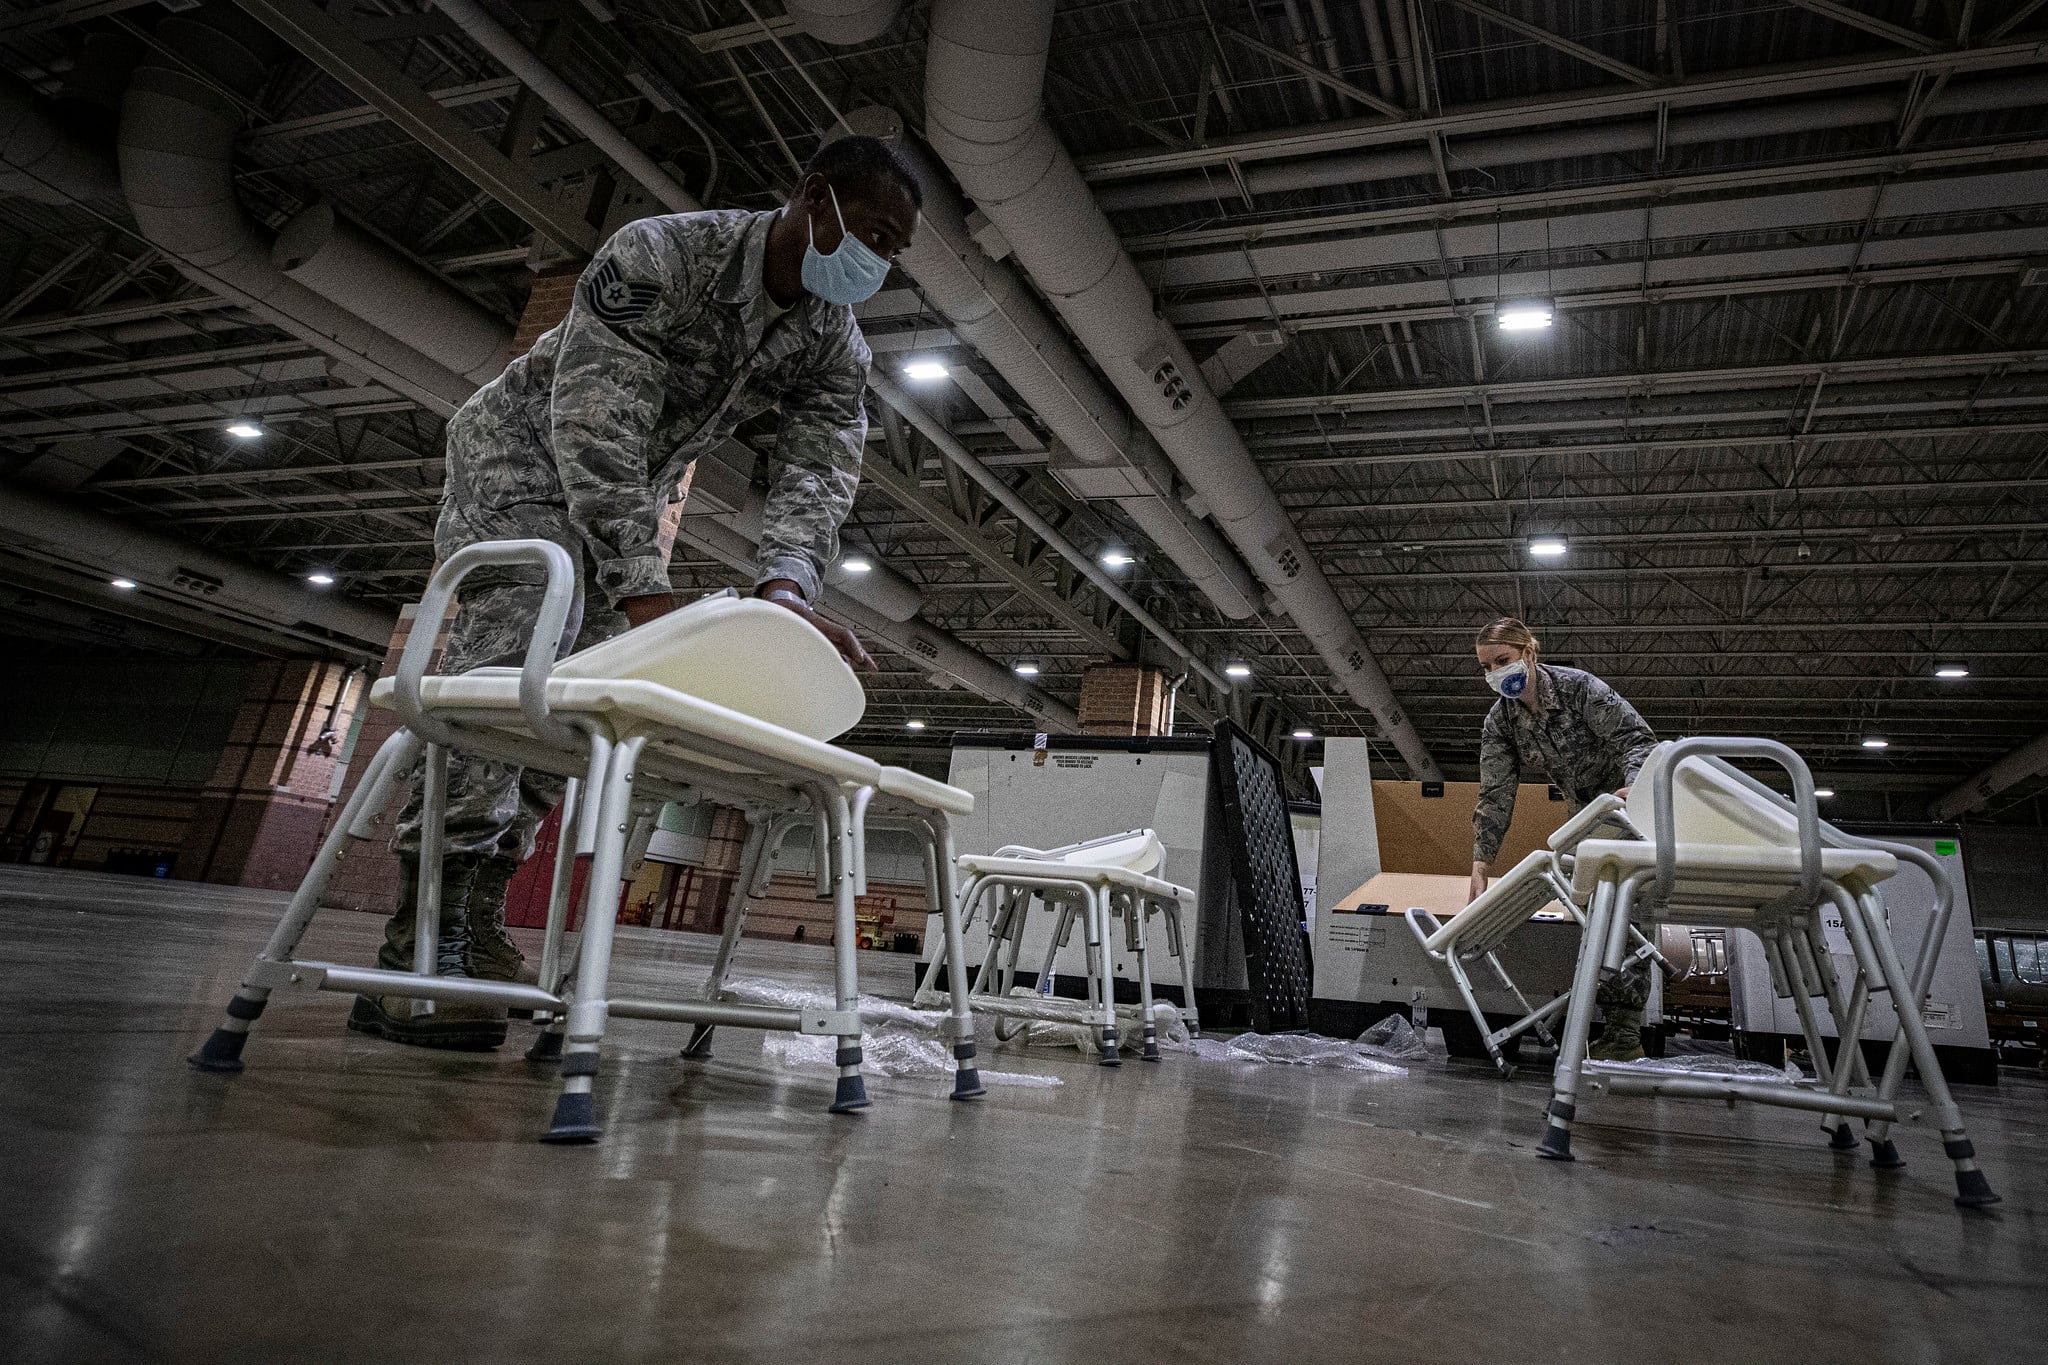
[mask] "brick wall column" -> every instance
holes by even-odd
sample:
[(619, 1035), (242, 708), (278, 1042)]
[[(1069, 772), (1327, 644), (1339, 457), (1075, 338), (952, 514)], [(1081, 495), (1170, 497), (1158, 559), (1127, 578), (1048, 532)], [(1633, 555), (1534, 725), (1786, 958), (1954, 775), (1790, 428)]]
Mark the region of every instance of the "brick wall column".
[(1083, 672), (1078, 711), (1084, 734), (1152, 737), (1166, 732), (1170, 684), (1163, 669), (1135, 664), (1107, 663), (1088, 666)]
[(179, 855), (179, 878), (270, 889), (293, 889), (302, 877), (328, 818), (340, 740), (368, 689), (358, 671), (340, 661), (293, 659), (266, 663), (251, 670), (250, 681), (219, 764), (200, 796)]

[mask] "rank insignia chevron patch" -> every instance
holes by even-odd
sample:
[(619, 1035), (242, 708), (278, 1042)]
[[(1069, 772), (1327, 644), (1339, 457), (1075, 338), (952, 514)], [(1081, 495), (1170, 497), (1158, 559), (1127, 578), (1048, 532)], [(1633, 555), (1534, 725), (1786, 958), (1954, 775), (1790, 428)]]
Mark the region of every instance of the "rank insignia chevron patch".
[(607, 260), (586, 275), (583, 284), (584, 301), (601, 320), (613, 325), (637, 321), (647, 313), (659, 297), (659, 287), (651, 283), (629, 282), (622, 276), (616, 260)]

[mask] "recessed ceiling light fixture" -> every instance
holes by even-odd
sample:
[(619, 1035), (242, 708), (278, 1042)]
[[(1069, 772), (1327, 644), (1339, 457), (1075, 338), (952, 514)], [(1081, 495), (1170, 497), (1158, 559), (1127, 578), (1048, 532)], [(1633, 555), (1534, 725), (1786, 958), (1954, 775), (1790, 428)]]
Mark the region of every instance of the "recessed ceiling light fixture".
[(1040, 668), (1036, 663), (1019, 661), (1013, 665), (1013, 670), (1017, 675), (1025, 677), (1034, 677), (1040, 675)]
[(307, 582), (314, 585), (323, 587), (332, 585), (335, 581), (332, 575), (322, 572), (316, 572), (307, 574)]
[(863, 556), (855, 555), (843, 558), (840, 563), (840, 567), (846, 572), (856, 574), (864, 574), (870, 572), (874, 567), (872, 561)]
[(1888, 748), (1888, 740), (1883, 738), (1871, 737), (1861, 740), (1861, 746), (1866, 749), (1879, 750)]
[(1136, 562), (1135, 558), (1126, 552), (1119, 550), (1110, 550), (1104, 552), (1100, 557), (1100, 561), (1104, 566), (1112, 568), (1119, 568), (1131, 565)]
[(1554, 559), (1564, 557), (1568, 551), (1568, 543), (1560, 537), (1538, 537), (1530, 541), (1528, 548), (1529, 552), (1533, 557), (1545, 559)]
[(1314, 738), (1314, 734), (1312, 730), (1307, 728), (1298, 728), (1292, 732), (1292, 737), (1297, 740), (1310, 740)]
[(1935, 671), (1935, 676), (1940, 679), (1961, 679), (1969, 676), (1970, 671), (1966, 666), (1959, 664), (1944, 664), (1937, 667)]
[(926, 723), (921, 720), (913, 719), (905, 722), (905, 728), (914, 731), (920, 731), (926, 728)]
[(264, 433), (262, 427), (252, 422), (243, 420), (231, 423), (224, 429), (228, 434), (239, 439), (248, 440), (260, 438)]
[(1225, 666), (1223, 671), (1227, 677), (1238, 679), (1249, 678), (1252, 674), (1252, 670), (1249, 665), (1242, 663), (1232, 663)]
[(950, 373), (949, 369), (944, 363), (934, 359), (925, 358), (909, 361), (903, 367), (902, 372), (905, 378), (917, 382), (935, 382), (947, 378)]
[(1501, 305), (1497, 311), (1497, 328), (1503, 332), (1519, 332), (1538, 331), (1550, 328), (1554, 322), (1554, 307), (1550, 302), (1541, 300), (1524, 300)]
[(1816, 788), (1814, 794), (1817, 799), (1825, 799), (1835, 796), (1834, 790), (1830, 788)]
[(119, 577), (111, 580), (111, 586), (117, 589), (125, 591), (135, 589), (138, 585), (134, 580), (123, 577)]

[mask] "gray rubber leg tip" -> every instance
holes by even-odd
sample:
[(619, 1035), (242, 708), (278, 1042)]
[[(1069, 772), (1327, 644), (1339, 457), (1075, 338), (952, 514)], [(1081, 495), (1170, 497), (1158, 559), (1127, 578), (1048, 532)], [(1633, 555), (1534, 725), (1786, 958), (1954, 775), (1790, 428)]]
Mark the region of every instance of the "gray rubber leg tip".
[(563, 1052), (565, 1035), (551, 1030), (544, 1030), (536, 1036), (534, 1041), (524, 1055), (526, 1061), (536, 1063), (548, 1063), (560, 1060)]
[(593, 1095), (588, 1093), (565, 1093), (559, 1096), (550, 1127), (539, 1139), (544, 1143), (565, 1145), (594, 1143), (601, 1135), (601, 1128), (596, 1121)]
[(1855, 1151), (1859, 1145), (1849, 1123), (1845, 1121), (1832, 1129), (1829, 1145), (1830, 1149), (1835, 1151), (1850, 1152)]
[(702, 1059), (711, 1057), (711, 1047), (715, 1026), (699, 1025), (694, 1030), (691, 1036), (679, 1055), (686, 1058)]
[(955, 1086), (949, 1098), (958, 1102), (980, 1098), (987, 1094), (986, 1088), (980, 1080), (977, 1067), (962, 1067), (955, 1072)]
[(1544, 1136), (1537, 1149), (1538, 1156), (1550, 1160), (1572, 1163), (1575, 1159), (1570, 1149), (1570, 1135), (1568, 1130), (1554, 1125), (1547, 1128)]
[(246, 1033), (217, 1028), (201, 1046), (187, 1057), (188, 1064), (198, 1070), (214, 1074), (238, 1074), (245, 1068), (240, 1056), (248, 1037)]
[(1882, 1171), (1892, 1171), (1903, 1169), (1906, 1164), (1898, 1151), (1894, 1141), (1888, 1139), (1871, 1139), (1871, 1155), (1870, 1164), (1874, 1169)]
[(2002, 1202), (2001, 1198), (1992, 1190), (1982, 1170), (1960, 1170), (1955, 1173), (1958, 1193), (1953, 1203), (1960, 1207), (1984, 1207)]
[(834, 1101), (828, 1112), (837, 1113), (857, 1112), (870, 1106), (870, 1101), (865, 1090), (864, 1079), (861, 1075), (840, 1076), (837, 1083)]
[(1118, 1067), (1121, 1063), (1119, 1032), (1112, 1028), (1104, 1028), (1101, 1033), (1100, 1039), (1101, 1055), (1100, 1065), (1107, 1067)]

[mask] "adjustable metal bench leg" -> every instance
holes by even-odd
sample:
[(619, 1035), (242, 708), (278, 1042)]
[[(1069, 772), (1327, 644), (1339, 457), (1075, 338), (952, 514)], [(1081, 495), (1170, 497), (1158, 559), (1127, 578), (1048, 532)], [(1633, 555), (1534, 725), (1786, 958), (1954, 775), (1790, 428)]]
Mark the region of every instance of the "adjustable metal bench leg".
[[(747, 826), (739, 868), (729, 896), (720, 942), (703, 993), (703, 999), (714, 1002), (718, 999), (743, 929), (750, 894), (753, 890), (769, 839), (771, 821), (749, 810), (745, 815)], [(680, 1055), (693, 1058), (710, 1057), (715, 1025), (701, 1023), (696, 1025)]]
[[(401, 729), (390, 737), (373, 756), (361, 782), (336, 821), (256, 961), (289, 961), (320, 905), (322, 895), (351, 838), (369, 838), (366, 816), (381, 810), (422, 749), (422, 742), (409, 731)], [(243, 1069), (241, 1055), (251, 1028), (264, 1011), (271, 989), (244, 983), (228, 1004), (223, 1022), (187, 1060), (197, 1070), (230, 1075)]]
[[(1537, 1009), (1528, 1000), (1506, 971), (1496, 950), (1485, 953), (1485, 958), (1506, 990), (1511, 994), (1520, 1006), (1525, 1018), (1537, 1014)], [(1546, 1047), (1556, 1048), (1556, 1039), (1542, 1019), (1537, 1019), (1532, 1027)], [(1483, 1033), (1487, 1032), (1482, 1016), (1477, 1019)]]
[[(831, 849), (830, 872), (835, 915), (834, 960), (836, 1006), (840, 1012), (858, 1012), (857, 951), (857, 905), (852, 813), (846, 793), (835, 784), (817, 789), (816, 799), (823, 803)], [(852, 1113), (869, 1107), (862, 1071), (861, 1034), (840, 1035), (834, 1063), (840, 1069), (830, 1113)]]
[(1182, 978), (1183, 1000), (1183, 1017), (1192, 1038), (1201, 1036), (1195, 991), (1193, 962), (1185, 938), (1180, 903), (1176, 900), (1163, 903), (1163, 912), (1167, 918), (1170, 953), (1178, 959)]
[(1445, 953), (1443, 960), (1448, 968), (1489, 1055), (1501, 1077), (1507, 1079), (1513, 1076), (1515, 1068), (1506, 1058), (1494, 1036), (1477, 999), (1464, 964), (1454, 949)]
[(935, 884), (944, 933), (944, 956), (949, 968), (950, 1017), (954, 1027), (953, 1049), (956, 1066), (954, 1088), (949, 1098), (961, 1101), (982, 1097), (987, 1093), (978, 1073), (973, 1015), (969, 1006), (964, 944), (964, 916), (953, 877), (954, 843), (949, 817), (943, 812), (933, 812), (927, 819)]
[(1593, 891), (1574, 975), (1566, 1022), (1554, 1068), (1553, 1094), (1547, 1113), (1546, 1130), (1538, 1148), (1538, 1155), (1551, 1160), (1571, 1161), (1570, 1130), (1575, 1117), (1581, 1070), (1590, 1030), (1594, 996), (1609, 926), (1615, 913), (1626, 913), (1626, 907), (1617, 908), (1621, 888), (1605, 879)]
[(1156, 1011), (1149, 961), (1149, 946), (1145, 923), (1149, 908), (1145, 901), (1134, 895), (1127, 899), (1126, 908), (1129, 923), (1134, 926), (1135, 950), (1138, 966), (1141, 1003), (1142, 1035), (1141, 1059), (1154, 1062), (1162, 1060), (1157, 1038)]
[(586, 1143), (595, 1141), (602, 1132), (595, 1115), (594, 1085), (608, 1013), (608, 974), (620, 899), (620, 886), (636, 764), (646, 739), (636, 736), (614, 745), (599, 799), (595, 844), (585, 904), (574, 1001), (569, 1008), (565, 1046), (561, 1061), (562, 1086), (550, 1125), (541, 1138), (547, 1143)]
[(1945, 1154), (1954, 1162), (1958, 1207), (1981, 1207), (2002, 1202), (1975, 1161), (1975, 1152), (1932, 1046), (1921, 1011), (1922, 1003), (1914, 994), (1912, 982), (1901, 962), (1884, 921), (1882, 908), (1873, 892), (1865, 891), (1855, 897), (1845, 909), (1852, 932), (1863, 934), (1878, 963), (1923, 1086), (1927, 1091), (1943, 1138)]
[(1095, 1002), (1101, 1052), (1101, 1065), (1109, 1067), (1121, 1066), (1120, 1043), (1114, 1010), (1113, 961), (1109, 936), (1109, 894), (1106, 888), (1096, 887), (1089, 892), (1086, 916), (1090, 976), (1097, 992)]

